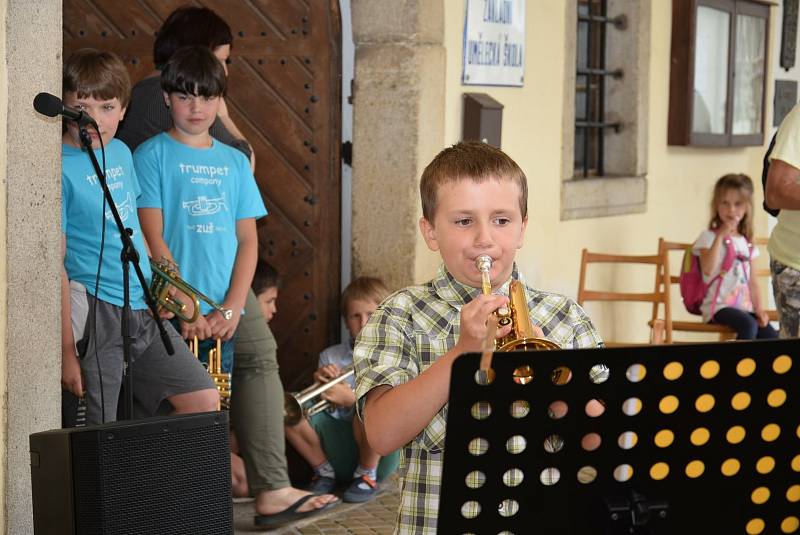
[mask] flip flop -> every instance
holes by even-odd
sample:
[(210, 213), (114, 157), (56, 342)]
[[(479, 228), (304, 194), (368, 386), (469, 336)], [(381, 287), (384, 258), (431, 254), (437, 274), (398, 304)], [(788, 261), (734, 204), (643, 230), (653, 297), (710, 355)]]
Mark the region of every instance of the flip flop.
[(256, 514), (254, 518), (254, 524), (259, 527), (268, 526), (273, 526), (286, 523), (292, 521), (299, 520), (326, 510), (340, 503), (338, 499), (319, 508), (307, 511), (299, 512), (298, 509), (305, 503), (312, 498), (316, 497), (314, 494), (304, 496), (282, 511), (273, 514), (265, 515)]

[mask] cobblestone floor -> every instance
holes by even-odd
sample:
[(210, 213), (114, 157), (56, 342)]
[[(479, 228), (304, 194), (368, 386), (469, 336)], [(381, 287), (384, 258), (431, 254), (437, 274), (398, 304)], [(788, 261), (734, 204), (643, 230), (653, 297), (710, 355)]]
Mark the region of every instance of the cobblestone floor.
[(307, 519), (267, 530), (253, 526), (253, 503), (234, 503), (235, 535), (265, 532), (274, 535), (390, 535), (393, 531), (399, 497), (397, 479), (393, 476), (381, 484), (382, 491), (375, 499), (365, 504), (351, 504), (341, 503), (336, 507)]

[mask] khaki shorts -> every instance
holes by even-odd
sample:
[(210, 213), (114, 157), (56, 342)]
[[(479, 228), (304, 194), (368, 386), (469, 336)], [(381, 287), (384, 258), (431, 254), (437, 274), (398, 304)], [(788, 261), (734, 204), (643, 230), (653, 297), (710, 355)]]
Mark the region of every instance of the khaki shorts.
[[(123, 344), (121, 330), (122, 307), (95, 299), (80, 283), (70, 281), (71, 317), (74, 337), (81, 364), (86, 401), (86, 423), (90, 425), (116, 420), (119, 396), (123, 378)], [(200, 362), (193, 356), (180, 336), (168, 322), (163, 322), (175, 350), (174, 355), (168, 355), (161, 340), (157, 325), (147, 310), (132, 310), (130, 316), (131, 356), (133, 383), (134, 417), (143, 417), (170, 412), (172, 408), (168, 401), (171, 396), (215, 388), (213, 381)]]

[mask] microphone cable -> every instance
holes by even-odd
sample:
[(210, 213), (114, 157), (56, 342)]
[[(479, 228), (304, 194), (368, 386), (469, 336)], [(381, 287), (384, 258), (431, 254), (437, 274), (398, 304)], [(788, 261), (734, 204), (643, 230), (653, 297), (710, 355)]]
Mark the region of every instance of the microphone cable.
[[(100, 389), (101, 413), (101, 423), (106, 423), (104, 393), (103, 376), (98, 351), (98, 343), (96, 327), (97, 305), (98, 301), (99, 285), (102, 263), (104, 253), (106, 229), (106, 219), (105, 215), (107, 203), (107, 200), (101, 185), (101, 191), (103, 200), (102, 204), (101, 221), (101, 235), (98, 264), (95, 281), (94, 298), (92, 306), (91, 336), (94, 338), (94, 356), (97, 368), (97, 372)], [(100, 142), (102, 163), (100, 171), (104, 176), (106, 167), (105, 148), (98, 126), (94, 125)], [(94, 150), (90, 145), (89, 150)]]

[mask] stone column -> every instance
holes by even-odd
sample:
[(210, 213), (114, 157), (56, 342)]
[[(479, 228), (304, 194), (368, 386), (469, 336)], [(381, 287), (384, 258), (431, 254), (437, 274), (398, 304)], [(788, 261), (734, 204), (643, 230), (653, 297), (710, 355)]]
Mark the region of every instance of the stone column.
[(39, 91), (61, 94), (62, 7), (60, 0), (0, 1), (2, 64), (0, 110), (5, 128), (0, 135), (0, 296), (0, 391), (4, 394), (0, 410), (0, 452), (3, 502), (0, 506), (0, 533), (16, 534), (33, 533), (28, 434), (60, 426), (60, 271), (62, 263), (60, 235), (60, 121), (44, 118), (33, 110), (32, 101)]
[(425, 165), (443, 148), (445, 91), (444, 6), (442, 0), (352, 0), (352, 15), (355, 55), (353, 142), (353, 269), (356, 276), (366, 274), (382, 276), (391, 289), (415, 283), (415, 260), (418, 231), (416, 223), (421, 214), (418, 189), (419, 177)]

